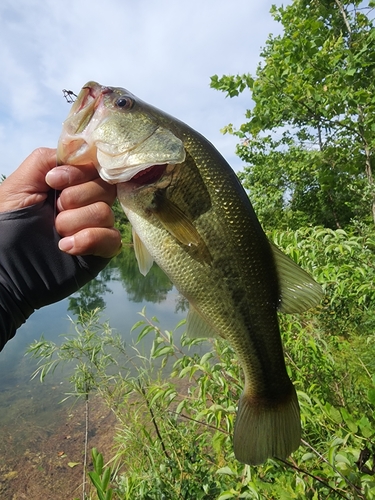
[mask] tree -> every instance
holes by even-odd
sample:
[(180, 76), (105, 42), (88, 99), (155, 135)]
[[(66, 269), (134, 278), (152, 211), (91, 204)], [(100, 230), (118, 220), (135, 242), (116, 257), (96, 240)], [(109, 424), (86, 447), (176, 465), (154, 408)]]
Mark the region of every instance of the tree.
[(249, 88), (255, 106), (246, 112), (247, 121), (236, 130), (231, 124), (223, 130), (237, 135), (241, 140), (236, 152), (247, 165), (240, 176), (262, 222), (267, 228), (284, 227), (296, 228), (302, 225), (321, 225), (332, 228), (344, 227), (355, 217), (375, 220), (374, 152), (375, 144), (375, 31), (371, 16), (375, 1), (366, 2), (341, 0), (295, 0), (290, 6), (270, 9), (273, 17), (283, 25), (284, 33), (280, 36), (270, 35), (261, 54), (262, 59), (255, 76), (246, 75), (211, 77), (211, 86), (233, 97)]

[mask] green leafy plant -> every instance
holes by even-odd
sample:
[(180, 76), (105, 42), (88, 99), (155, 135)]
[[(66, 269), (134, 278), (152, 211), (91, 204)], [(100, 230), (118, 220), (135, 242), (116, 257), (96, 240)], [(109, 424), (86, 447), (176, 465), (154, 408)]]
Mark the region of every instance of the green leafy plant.
[(375, 219), (373, 174), (375, 138), (375, 93), (373, 76), (375, 65), (375, 33), (372, 2), (356, 0), (295, 0), (287, 6), (272, 7), (271, 14), (284, 30), (280, 36), (270, 34), (260, 55), (261, 60), (255, 75), (216, 75), (211, 78), (211, 86), (232, 98), (245, 91), (250, 91), (254, 106), (246, 111), (246, 122), (236, 129), (230, 124), (223, 131), (235, 134), (240, 141), (236, 152), (247, 165), (239, 177), (249, 193), (260, 220), (268, 228), (297, 228), (311, 224), (333, 228), (345, 228), (354, 217), (369, 221)]
[(92, 458), (94, 470), (88, 473), (91, 480), (96, 489), (99, 500), (112, 500), (113, 490), (109, 487), (111, 476), (111, 467), (103, 467), (103, 455), (98, 452), (96, 448), (92, 448)]
[[(354, 348), (348, 338), (326, 337), (319, 323), (320, 311), (297, 317), (289, 316), (282, 317), (282, 326), (288, 370), (298, 390), (304, 432), (301, 446), (288, 461), (268, 460), (263, 466), (253, 467), (241, 464), (234, 458), (231, 440), (235, 419), (237, 401), (242, 390), (241, 369), (229, 344), (221, 340), (207, 341), (187, 338), (181, 331), (183, 322), (173, 331), (163, 331), (155, 318), (149, 320), (143, 310), (142, 318), (132, 329), (138, 332), (138, 345), (129, 351), (118, 337), (91, 315), (89, 325), (79, 320), (78, 337), (85, 331), (87, 343), (80, 339), (74, 349), (63, 344), (52, 348), (58, 361), (76, 359), (79, 365), (85, 359), (84, 382), (90, 369), (89, 387), (99, 392), (116, 415), (118, 422), (111, 463), (114, 467), (104, 466), (102, 454), (93, 449), (93, 471), (88, 472), (94, 491), (89, 498), (112, 499), (176, 499), (294, 498), (375, 499), (374, 463), (375, 409), (375, 372), (362, 361), (359, 355), (350, 358)], [(39, 373), (49, 374), (51, 350), (42, 342), (33, 346), (42, 357), (47, 354), (48, 362), (40, 362)], [(79, 395), (88, 389), (87, 385), (77, 384), (77, 376), (70, 379)], [(366, 344), (357, 344), (358, 353), (374, 349), (372, 339)], [(153, 340), (149, 355), (143, 352), (142, 344), (148, 336)], [(122, 370), (121, 365), (130, 363), (133, 369)]]

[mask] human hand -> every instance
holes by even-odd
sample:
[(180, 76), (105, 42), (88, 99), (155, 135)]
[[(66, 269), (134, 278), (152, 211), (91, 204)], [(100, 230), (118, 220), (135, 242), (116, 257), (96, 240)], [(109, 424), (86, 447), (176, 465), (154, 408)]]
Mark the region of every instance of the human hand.
[(71, 255), (92, 255), (109, 258), (117, 254), (121, 246), (121, 237), (119, 232), (113, 227), (114, 217), (110, 207), (115, 200), (116, 192), (115, 186), (108, 184), (101, 179), (94, 166), (83, 166), (77, 167), (66, 165), (56, 167), (56, 149), (41, 148), (34, 151), (0, 186), (0, 212), (12, 211), (36, 204), (46, 199), (51, 188), (61, 192), (56, 204), (58, 212), (55, 221), (56, 230), (62, 237), (59, 242), (59, 249)]

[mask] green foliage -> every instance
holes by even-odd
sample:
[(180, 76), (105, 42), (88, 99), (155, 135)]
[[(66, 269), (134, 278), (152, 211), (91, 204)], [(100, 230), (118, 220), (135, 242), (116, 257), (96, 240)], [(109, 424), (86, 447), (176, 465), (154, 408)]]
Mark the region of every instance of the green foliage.
[(373, 176), (375, 137), (375, 30), (370, 17), (370, 6), (358, 0), (352, 1), (296, 0), (286, 7), (273, 7), (271, 12), (276, 21), (282, 24), (285, 32), (280, 36), (270, 35), (261, 54), (262, 59), (255, 77), (247, 75), (212, 77), (210, 85), (232, 97), (247, 89), (251, 91), (254, 107), (246, 112), (246, 121), (237, 131), (230, 125), (223, 131), (233, 133), (242, 140), (236, 152), (248, 165), (240, 177), (248, 191), (260, 219), (267, 228), (288, 227), (296, 229), (301, 225), (321, 225), (332, 228), (346, 227), (354, 216), (371, 220), (374, 198)]
[(372, 332), (375, 326), (375, 265), (374, 261), (375, 239), (375, 231), (364, 226), (352, 227), (348, 231), (317, 227), (303, 227), (295, 231), (273, 231), (270, 235), (271, 239), (287, 254), (314, 276), (316, 280), (322, 284), (325, 292), (325, 296), (320, 315), (320, 321), (328, 335), (338, 331), (341, 336), (350, 336), (354, 334), (364, 335), (368, 332)]
[(121, 232), (123, 242), (129, 244), (132, 239), (132, 235), (131, 226), (117, 198), (112, 206), (112, 210), (114, 214), (115, 220), (115, 227)]
[[(158, 326), (146, 320), (135, 325), (141, 329), (139, 337), (156, 334), (150, 360), (162, 358), (165, 366), (173, 359), (172, 371), (167, 381), (148, 378), (144, 382), (141, 401), (135, 401), (129, 413), (123, 416), (123, 431), (118, 436), (118, 452), (126, 471), (119, 481), (119, 498), (127, 498), (128, 487), (136, 498), (205, 498), (209, 499), (252, 498), (329, 498), (375, 498), (371, 468), (359, 470), (357, 464), (361, 451), (371, 446), (371, 439), (375, 433), (374, 408), (371, 401), (374, 394), (374, 381), (366, 367), (365, 376), (358, 376), (364, 367), (358, 359), (352, 359), (350, 366), (351, 374), (344, 377), (346, 371), (335, 360), (336, 356), (346, 356), (349, 360), (353, 346), (346, 340), (326, 342), (315, 313), (300, 320), (283, 318), (284, 338), (289, 371), (298, 388), (304, 431), (303, 446), (294, 454), (292, 462), (268, 461), (264, 466), (255, 468), (239, 464), (234, 458), (231, 442), (235, 415), (235, 405), (241, 392), (241, 370), (230, 347), (224, 341), (214, 341), (212, 350), (205, 347), (203, 353), (184, 353), (183, 348), (195, 349), (202, 342), (181, 337), (181, 347), (174, 345), (171, 332), (161, 332)], [(144, 419), (147, 412), (159, 432), (153, 432)]]
[(26, 353), (38, 360), (38, 365), (31, 378), (39, 376), (42, 382), (46, 375), (54, 372), (59, 365), (72, 362), (76, 363), (72, 374), (69, 379), (75, 390), (67, 396), (82, 396), (86, 397), (93, 391), (107, 385), (111, 378), (107, 370), (118, 363), (113, 355), (112, 351), (125, 354), (125, 347), (120, 335), (113, 335), (108, 323), (99, 323), (99, 309), (93, 311), (81, 312), (77, 320), (73, 322), (75, 333), (65, 337), (63, 342), (59, 345), (51, 341), (47, 341), (43, 337), (39, 340), (34, 341), (27, 349)]
[[(326, 309), (325, 304), (322, 309), (297, 316), (285, 315), (280, 318), (289, 373), (298, 390), (303, 428), (303, 440), (301, 446), (288, 461), (268, 460), (263, 466), (252, 467), (238, 463), (233, 455), (232, 440), (237, 402), (243, 387), (241, 369), (228, 342), (217, 340), (210, 342), (188, 338), (179, 332), (184, 322), (177, 325), (174, 332), (161, 330), (156, 319), (148, 320), (143, 310), (141, 319), (132, 329), (138, 332), (138, 346), (130, 352), (116, 336), (92, 314), (77, 325), (78, 336), (85, 336), (72, 345), (70, 337), (59, 347), (42, 341), (30, 349), (46, 362), (40, 365), (38, 373), (47, 375), (52, 351), (59, 361), (75, 360), (86, 366), (90, 374), (90, 387), (99, 392), (116, 415), (118, 420), (112, 468), (104, 465), (101, 454), (93, 450), (93, 471), (88, 472), (95, 492), (90, 498), (122, 500), (129, 499), (229, 499), (233, 498), (264, 499), (284, 498), (307, 499), (375, 499), (375, 488), (373, 456), (375, 452), (375, 367), (365, 360), (374, 359), (375, 349), (373, 332), (364, 337), (356, 333), (342, 336), (338, 329), (329, 334), (324, 331)], [(291, 250), (291, 242), (295, 237), (298, 258), (312, 268), (310, 256), (322, 242), (314, 243), (314, 232), (323, 240), (332, 231), (318, 228), (309, 234), (287, 234), (280, 240)], [(142, 353), (144, 340), (151, 336), (152, 344), (149, 355)], [(353, 251), (340, 234), (343, 251)], [(81, 386), (72, 378), (76, 393), (82, 393)], [(331, 292), (339, 298), (340, 290)], [(327, 266), (331, 255), (328, 250)]]
[(111, 467), (103, 468), (103, 455), (98, 452), (96, 448), (92, 448), (92, 459), (94, 470), (88, 473), (89, 476), (92, 483), (95, 487), (99, 500), (112, 500), (113, 490), (109, 486), (111, 475)]

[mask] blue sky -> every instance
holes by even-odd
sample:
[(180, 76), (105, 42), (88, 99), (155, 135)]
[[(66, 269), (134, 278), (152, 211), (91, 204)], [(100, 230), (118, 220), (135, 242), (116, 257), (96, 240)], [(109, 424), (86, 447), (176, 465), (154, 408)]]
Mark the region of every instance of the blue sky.
[(255, 73), (261, 49), (270, 33), (279, 34), (281, 26), (274, 22), (269, 12), (272, 4), (281, 5), (281, 1), (257, 0), (106, 0), (2, 0), (0, 6), (0, 145), (1, 157), (0, 174), (9, 175), (33, 149), (39, 146), (55, 147), (61, 130), (61, 124), (71, 108), (63, 97), (62, 88), (78, 92), (87, 81), (95, 80), (104, 85), (125, 87), (140, 98), (184, 121), (207, 137), (219, 150), (237, 171), (242, 164), (235, 154), (236, 138), (222, 135), (219, 130), (229, 122), (239, 126), (244, 120), (244, 111), (252, 105), (248, 92), (238, 98), (226, 99), (224, 94), (209, 88), (210, 75)]

